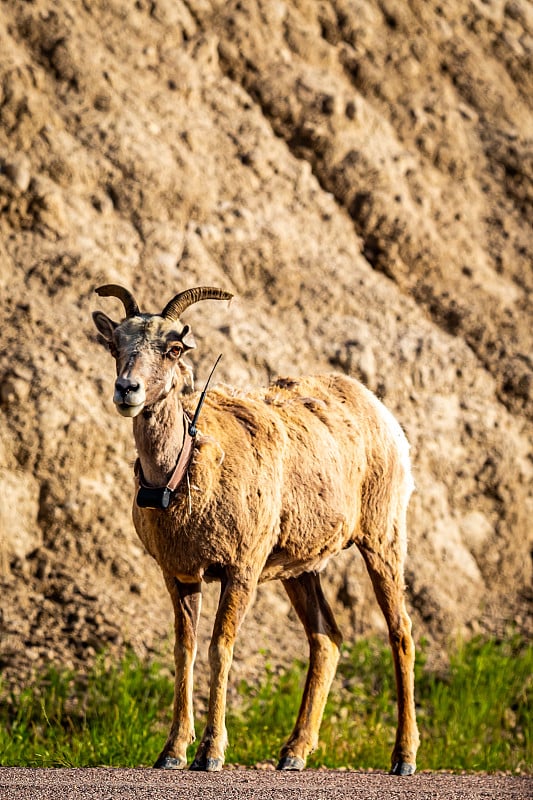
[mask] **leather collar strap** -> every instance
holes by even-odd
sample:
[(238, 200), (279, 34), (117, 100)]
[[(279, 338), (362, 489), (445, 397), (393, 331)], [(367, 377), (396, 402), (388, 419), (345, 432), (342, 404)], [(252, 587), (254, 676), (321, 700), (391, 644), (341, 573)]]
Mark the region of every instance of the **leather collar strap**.
[(186, 473), (193, 453), (195, 437), (190, 433), (191, 423), (186, 414), (184, 414), (184, 437), (182, 447), (175, 468), (166, 485), (161, 487), (156, 487), (147, 483), (144, 477), (140, 461), (138, 461), (138, 475), (139, 487), (136, 500), (138, 506), (142, 508), (150, 508), (164, 510), (169, 506), (172, 493), (178, 488)]

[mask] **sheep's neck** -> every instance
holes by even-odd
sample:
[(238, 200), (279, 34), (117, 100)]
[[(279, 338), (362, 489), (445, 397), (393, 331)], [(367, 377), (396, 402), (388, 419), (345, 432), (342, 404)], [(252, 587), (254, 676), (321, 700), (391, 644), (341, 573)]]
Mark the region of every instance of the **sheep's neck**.
[(158, 486), (166, 484), (176, 465), (183, 444), (185, 427), (184, 414), (178, 393), (174, 391), (164, 400), (143, 412), (133, 420), (133, 426), (134, 436), (143, 474), (147, 482), (151, 485)]

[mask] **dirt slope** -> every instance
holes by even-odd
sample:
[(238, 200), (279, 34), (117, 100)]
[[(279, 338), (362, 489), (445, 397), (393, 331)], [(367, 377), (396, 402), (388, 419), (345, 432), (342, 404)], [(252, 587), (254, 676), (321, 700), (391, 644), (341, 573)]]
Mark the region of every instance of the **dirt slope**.
[[(217, 377), (241, 387), (280, 374), (337, 369), (357, 376), (382, 397), (403, 424), (411, 441), (417, 487), (410, 511), (411, 542), (407, 581), (417, 638), (425, 634), (437, 647), (456, 632), (505, 631), (509, 621), (526, 628), (531, 577), (532, 460), (531, 176), (533, 11), (528, 1), (344, 0), (287, 2), (180, 0), (0, 3), (0, 461), (1, 665), (7, 675), (50, 661), (84, 665), (101, 647), (133, 644), (141, 654), (167, 647), (171, 613), (157, 570), (137, 542), (130, 520), (131, 465), (135, 455), (129, 426), (111, 405), (113, 366), (97, 344), (89, 313), (98, 306), (118, 316), (116, 301), (96, 301), (92, 289), (104, 281), (131, 286), (143, 308), (157, 312), (175, 291), (199, 283), (220, 285), (238, 295), (230, 309), (206, 303), (187, 313), (199, 345), (193, 359), (200, 386), (216, 354), (225, 353)], [(280, 662), (307, 649), (283, 592), (276, 586), (261, 589), (238, 648), (235, 675), (248, 677), (261, 667), (260, 647)], [(339, 612), (345, 634), (384, 630), (358, 552), (349, 552), (327, 569), (330, 596)], [(216, 597), (210, 591), (206, 603), (208, 618)]]

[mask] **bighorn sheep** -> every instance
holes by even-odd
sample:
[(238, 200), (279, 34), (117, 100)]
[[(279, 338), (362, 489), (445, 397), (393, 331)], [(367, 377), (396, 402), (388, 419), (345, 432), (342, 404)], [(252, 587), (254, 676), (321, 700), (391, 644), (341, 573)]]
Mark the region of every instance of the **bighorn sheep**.
[(317, 744), (320, 722), (338, 660), (341, 634), (321, 588), (319, 573), (331, 556), (354, 543), (361, 551), (387, 625), (394, 660), (398, 700), (398, 724), (391, 771), (401, 776), (414, 773), (418, 740), (414, 700), (414, 646), (404, 600), (403, 566), (406, 553), (406, 511), (412, 487), (407, 441), (398, 423), (370, 391), (352, 378), (340, 374), (277, 380), (268, 388), (240, 392), (224, 386), (208, 391), (201, 417), (201, 436), (189, 428), (199, 395), (181, 395), (188, 371), (181, 357), (195, 345), (189, 326), (180, 321), (181, 314), (192, 304), (204, 299), (230, 299), (231, 294), (211, 287), (190, 289), (176, 295), (158, 315), (142, 313), (129, 290), (108, 284), (96, 290), (99, 295), (120, 298), (127, 316), (119, 325), (100, 311), (93, 313), (96, 328), (117, 363), (114, 399), (119, 414), (132, 418), (137, 452), (133, 519), (139, 537), (160, 566), (173, 603), (175, 618), (175, 693), (172, 727), (155, 767), (177, 769), (186, 767), (186, 749), (194, 739), (192, 690), (202, 580), (220, 580), (221, 592), (209, 653), (211, 675), (207, 724), (190, 769), (213, 771), (222, 769), (226, 744), (225, 713), (228, 676), (237, 633), (258, 582), (280, 578), (305, 629), (310, 647), (310, 664), (296, 727), (281, 751), (278, 770), (300, 770)]

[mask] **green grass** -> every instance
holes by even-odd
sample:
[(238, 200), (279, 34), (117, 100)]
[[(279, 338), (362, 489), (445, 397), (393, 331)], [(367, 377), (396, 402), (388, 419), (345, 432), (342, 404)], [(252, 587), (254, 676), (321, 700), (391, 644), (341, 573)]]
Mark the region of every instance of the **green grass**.
[[(437, 770), (533, 771), (533, 647), (516, 636), (504, 642), (475, 640), (456, 649), (451, 655), (449, 668), (443, 676), (427, 670), (424, 646), (417, 651), (416, 674), (417, 714), (421, 737), (417, 768)], [(320, 734), (320, 747), (307, 763), (312, 767), (388, 768), (395, 735), (396, 713), (392, 658), (388, 646), (377, 640), (366, 640), (343, 652), (336, 680), (329, 698)], [(245, 702), (242, 710), (229, 720), (230, 740), (228, 759), (247, 764), (272, 758), (292, 728), (306, 671), (297, 664), (292, 669), (277, 677), (269, 670), (263, 685), (257, 689), (242, 687)]]
[(117, 667), (108, 668), (102, 656), (88, 675), (80, 676), (72, 672), (49, 668), (39, 680), (16, 696), (0, 692), (0, 764), (26, 766), (88, 766), (92, 765), (129, 766), (144, 764), (160, 749), (165, 738), (162, 709), (168, 714), (172, 703), (173, 689), (170, 675), (157, 664), (145, 664), (129, 653)]
[[(119, 665), (110, 668), (103, 657), (87, 676), (50, 669), (30, 686), (15, 695), (0, 688), (0, 765), (36, 766), (132, 766), (152, 764), (165, 740), (171, 712), (172, 684), (168, 669), (154, 663), (146, 664), (129, 654)], [(418, 718), (422, 742), (418, 761), (419, 769), (533, 771), (533, 646), (514, 636), (503, 642), (475, 640), (454, 650), (446, 674), (436, 674), (427, 669), (424, 647), (418, 649), (416, 671)], [(388, 769), (395, 731), (395, 694), (392, 663), (388, 647), (377, 640), (366, 640), (344, 650), (321, 730), (319, 750), (310, 759), (309, 766)], [(299, 664), (282, 671), (266, 667), (264, 680), (260, 686), (241, 685), (239, 708), (228, 713), (228, 761), (249, 765), (275, 758), (283, 741), (290, 733), (297, 713), (306, 666)]]

